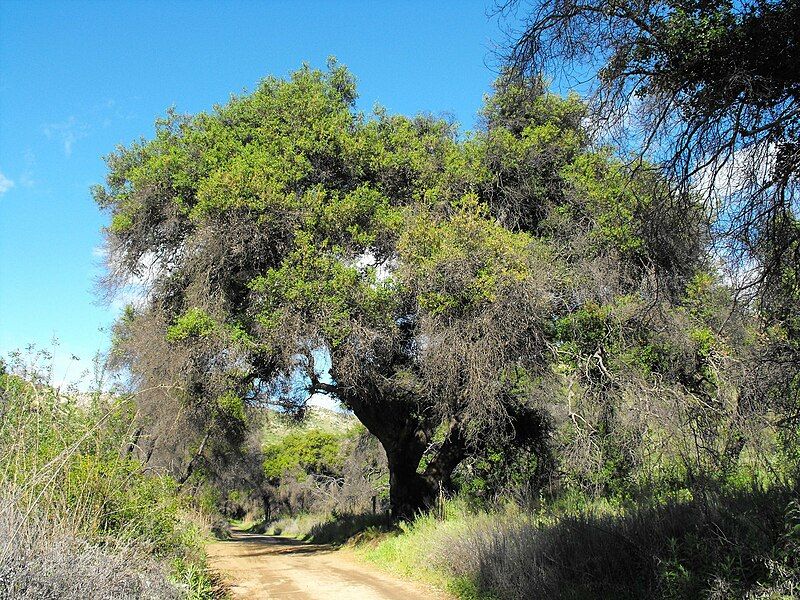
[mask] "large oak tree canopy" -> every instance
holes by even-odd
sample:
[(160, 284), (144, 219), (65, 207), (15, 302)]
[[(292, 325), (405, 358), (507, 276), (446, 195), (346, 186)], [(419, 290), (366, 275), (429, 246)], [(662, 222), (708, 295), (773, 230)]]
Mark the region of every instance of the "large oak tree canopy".
[[(496, 96), (487, 100), (482, 131), (463, 137), (452, 124), (438, 118), (391, 116), (380, 110), (368, 116), (354, 110), (355, 82), (346, 69), (333, 63), (323, 72), (304, 67), (285, 80), (268, 78), (253, 92), (195, 117), (170, 114), (158, 123), (154, 139), (118, 148), (108, 159), (107, 186), (94, 189), (95, 200), (113, 215), (107, 233), (109, 288), (115, 290), (137, 281), (144, 291), (142, 302), (127, 311), (116, 330), (116, 359), (130, 370), (139, 389), (140, 413), (150, 418), (158, 445), (184, 446), (187, 455), (201, 456), (209, 439), (235, 440), (244, 434), (247, 405), (276, 403), (300, 410), (311, 393), (325, 392), (341, 400), (381, 442), (389, 460), (392, 510), (396, 516), (409, 516), (451, 485), (450, 475), (469, 450), (494, 438), (537, 439), (545, 434), (547, 406), (560, 391), (553, 363), (569, 337), (568, 316), (627, 297), (626, 306), (662, 303), (682, 291), (701, 254), (696, 219), (659, 209), (649, 200), (662, 183), (655, 177), (630, 178), (607, 150), (591, 148), (582, 126), (585, 109), (579, 100), (546, 94), (538, 80), (498, 83)], [(604, 365), (601, 344), (588, 349), (587, 375)], [(321, 352), (330, 357), (329, 378), (317, 365)]]

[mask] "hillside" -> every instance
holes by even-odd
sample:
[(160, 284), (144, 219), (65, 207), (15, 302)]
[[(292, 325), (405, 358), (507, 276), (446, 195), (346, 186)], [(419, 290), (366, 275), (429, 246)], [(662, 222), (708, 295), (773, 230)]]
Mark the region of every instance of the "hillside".
[(339, 412), (317, 406), (309, 406), (303, 419), (298, 421), (284, 415), (277, 411), (269, 411), (263, 430), (262, 439), (264, 445), (277, 443), (291, 433), (314, 430), (318, 430), (326, 433), (337, 434), (343, 434), (360, 425), (357, 419), (351, 412)]

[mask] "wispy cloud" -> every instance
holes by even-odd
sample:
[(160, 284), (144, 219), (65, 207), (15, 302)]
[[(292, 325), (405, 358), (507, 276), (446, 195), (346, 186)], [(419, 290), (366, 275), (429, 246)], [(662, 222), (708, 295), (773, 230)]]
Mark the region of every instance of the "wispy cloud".
[(36, 183), (33, 177), (32, 171), (26, 170), (20, 174), (19, 182), (21, 186), (28, 188), (34, 187)]
[(31, 188), (36, 184), (34, 177), (34, 168), (36, 164), (36, 156), (32, 150), (29, 148), (23, 152), (23, 159), (24, 169), (19, 176), (18, 182), (22, 187)]
[(4, 194), (12, 188), (14, 187), (15, 183), (1, 172), (0, 173), (0, 195)]
[(70, 116), (68, 119), (60, 123), (48, 124), (43, 126), (42, 130), (46, 137), (59, 140), (62, 144), (65, 156), (70, 157), (76, 142), (81, 139), (87, 137), (89, 129), (88, 125), (77, 120), (74, 116)]

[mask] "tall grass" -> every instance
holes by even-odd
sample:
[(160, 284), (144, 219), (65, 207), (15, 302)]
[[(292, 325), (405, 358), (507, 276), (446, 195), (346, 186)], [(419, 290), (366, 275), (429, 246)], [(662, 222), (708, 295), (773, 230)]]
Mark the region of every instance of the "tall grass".
[(461, 502), (449, 502), (443, 519), (426, 514), (381, 539), (363, 544), (356, 550), (365, 558), (401, 574), (425, 579), (445, 587), (461, 598), (524, 599), (656, 598), (671, 599), (720, 598), (793, 598), (800, 594), (800, 506), (796, 492), (786, 488), (733, 490), (700, 500), (672, 501), (633, 509), (590, 504), (571, 513), (545, 511), (527, 512), (512, 506), (493, 512), (472, 512)]
[(0, 560), (0, 599), (57, 599), (162, 598), (166, 599), (182, 597), (182, 591), (169, 577), (165, 566), (155, 559), (141, 552), (133, 545), (121, 543), (103, 545), (93, 544), (58, 528), (39, 516), (26, 515), (6, 499), (0, 502), (0, 538), (9, 542)]
[(109, 394), (63, 393), (51, 386), (38, 370), (21, 370), (23, 375), (0, 373), (0, 598), (164, 598), (190, 596), (203, 586), (188, 577), (203, 560), (199, 531), (182, 518), (183, 510), (172, 478), (144, 472), (142, 464), (124, 452), (130, 440), (132, 401)]

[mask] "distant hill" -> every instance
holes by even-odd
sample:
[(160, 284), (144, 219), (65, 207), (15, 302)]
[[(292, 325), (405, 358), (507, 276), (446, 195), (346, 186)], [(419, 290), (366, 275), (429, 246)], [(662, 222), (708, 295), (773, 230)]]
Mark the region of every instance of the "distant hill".
[(299, 422), (287, 417), (276, 411), (271, 411), (263, 429), (263, 444), (271, 444), (279, 441), (292, 432), (316, 429), (331, 433), (344, 433), (359, 425), (359, 421), (352, 413), (336, 411), (317, 406), (309, 406), (305, 418)]

